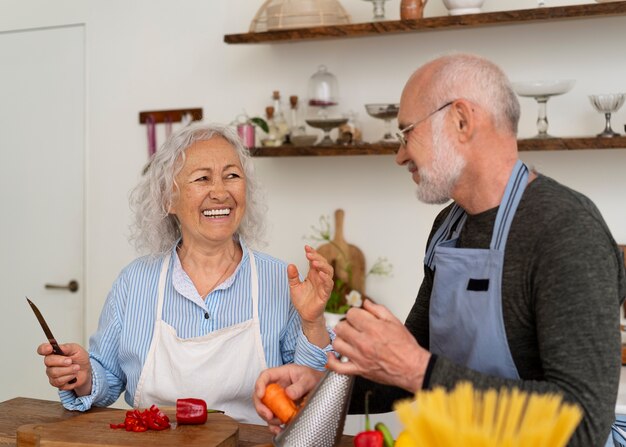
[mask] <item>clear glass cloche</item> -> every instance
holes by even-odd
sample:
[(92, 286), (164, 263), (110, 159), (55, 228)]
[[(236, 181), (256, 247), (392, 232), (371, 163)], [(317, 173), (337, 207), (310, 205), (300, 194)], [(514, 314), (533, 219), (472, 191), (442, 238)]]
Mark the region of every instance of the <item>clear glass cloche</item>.
[(316, 145), (327, 146), (334, 144), (331, 134), (332, 130), (346, 123), (349, 120), (341, 115), (338, 110), (338, 85), (337, 78), (327, 70), (326, 66), (320, 65), (317, 71), (310, 77), (308, 85), (308, 97), (306, 118), (306, 122), (309, 126), (323, 130), (323, 139)]
[(323, 65), (319, 65), (318, 69), (310, 78), (308, 84), (308, 105), (316, 107), (329, 107), (336, 106), (338, 101), (338, 84), (336, 76), (328, 71), (327, 67)]

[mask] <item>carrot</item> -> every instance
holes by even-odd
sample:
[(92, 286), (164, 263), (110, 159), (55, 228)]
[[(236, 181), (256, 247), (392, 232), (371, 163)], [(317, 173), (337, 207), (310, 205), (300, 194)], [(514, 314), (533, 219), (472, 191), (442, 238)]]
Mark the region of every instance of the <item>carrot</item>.
[(265, 393), (261, 401), (266, 406), (278, 417), (283, 424), (287, 423), (294, 417), (297, 412), (297, 408), (295, 404), (287, 395), (284, 389), (276, 383), (270, 383), (266, 388)]

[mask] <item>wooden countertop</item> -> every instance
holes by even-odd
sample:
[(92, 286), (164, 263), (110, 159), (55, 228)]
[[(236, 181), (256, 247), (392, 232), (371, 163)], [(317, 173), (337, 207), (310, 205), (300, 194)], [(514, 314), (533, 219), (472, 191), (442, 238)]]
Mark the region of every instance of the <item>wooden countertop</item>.
[[(0, 446), (16, 446), (16, 434), (17, 428), (25, 424), (42, 423), (48, 423), (66, 420), (81, 414), (82, 413), (65, 410), (59, 402), (19, 397), (0, 403)], [(239, 439), (238, 446), (243, 447), (271, 446), (272, 436), (266, 426), (247, 424), (239, 424)], [(353, 445), (351, 436), (344, 436), (338, 447), (349, 447)], [(90, 412), (103, 412), (110, 411), (110, 408), (93, 408)]]

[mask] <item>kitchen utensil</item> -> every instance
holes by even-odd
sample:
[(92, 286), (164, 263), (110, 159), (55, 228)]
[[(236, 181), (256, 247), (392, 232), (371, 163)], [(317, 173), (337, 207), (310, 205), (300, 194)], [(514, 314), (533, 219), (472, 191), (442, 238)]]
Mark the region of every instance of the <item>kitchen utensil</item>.
[[(49, 342), (52, 346), (54, 354), (59, 355), (65, 356), (64, 352), (62, 351), (47, 324), (43, 316), (39, 310), (36, 306), (31, 300), (26, 297), (27, 301), (31, 307), (45, 334)], [(72, 378), (68, 383), (72, 384), (76, 382), (76, 378)]]
[(375, 118), (384, 120), (385, 128), (385, 133), (379, 143), (397, 143), (397, 139), (392, 135), (391, 124), (392, 120), (397, 117), (399, 110), (399, 104), (387, 103), (389, 104), (365, 104), (366, 111), (371, 116)]
[[(275, 447), (333, 447), (338, 445), (342, 435), (354, 381), (354, 376), (344, 375), (328, 370), (320, 382), (308, 397), (305, 404), (283, 431), (274, 438), (273, 443)], [(346, 357), (341, 357), (342, 362), (348, 361)]]
[(597, 111), (604, 114), (605, 118), (605, 130), (596, 136), (601, 137), (613, 137), (621, 135), (613, 130), (610, 122), (612, 113), (613, 113), (619, 110), (623, 104), (626, 97), (625, 93), (617, 93), (615, 94), (609, 94), (589, 95), (590, 102)]
[(341, 279), (352, 288), (365, 295), (365, 258), (363, 253), (357, 246), (347, 243), (344, 237), (343, 225), (345, 213), (343, 209), (337, 209), (335, 212), (335, 233), (332, 241), (317, 248), (317, 251), (334, 267), (335, 275)]
[(57, 422), (22, 425), (17, 429), (17, 446), (40, 446), (61, 445), (70, 447), (107, 446), (129, 447), (134, 446), (157, 446), (162, 447), (183, 445), (187, 447), (231, 447), (237, 445), (238, 431), (238, 423), (227, 415), (216, 413), (207, 414), (207, 423), (198, 425), (177, 425), (175, 414), (175, 407), (159, 407), (170, 417), (171, 428), (163, 431), (156, 431), (150, 430), (140, 433), (128, 432), (122, 429), (111, 429), (109, 424), (123, 421), (127, 410), (118, 409), (101, 412), (87, 412), (73, 418)]
[(533, 138), (553, 138), (547, 132), (548, 128), (547, 109), (547, 102), (550, 97), (567, 93), (575, 85), (575, 80), (555, 80), (551, 81), (542, 81), (516, 82), (512, 83), (513, 88), (518, 95), (522, 97), (532, 97), (537, 101), (539, 108), (537, 122), (538, 134)]

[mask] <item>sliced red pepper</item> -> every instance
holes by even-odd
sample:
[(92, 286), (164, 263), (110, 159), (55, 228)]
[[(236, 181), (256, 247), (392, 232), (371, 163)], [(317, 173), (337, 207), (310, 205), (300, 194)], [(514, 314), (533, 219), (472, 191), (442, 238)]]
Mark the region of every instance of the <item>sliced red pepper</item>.
[(110, 428), (115, 429), (119, 429), (123, 428), (127, 431), (138, 432), (143, 432), (149, 429), (156, 430), (163, 430), (170, 427), (168, 416), (159, 409), (156, 405), (152, 405), (150, 408), (143, 411), (136, 409), (127, 411), (124, 422), (120, 424), (110, 424)]
[(207, 419), (207, 406), (205, 400), (194, 398), (185, 398), (183, 399), (177, 399), (176, 404), (176, 419), (179, 425), (190, 424), (204, 424)]

